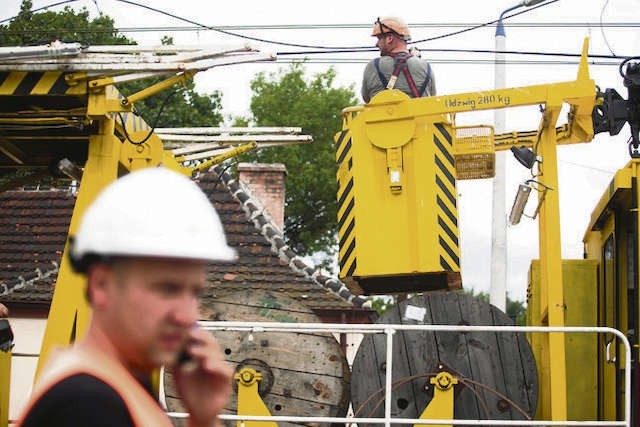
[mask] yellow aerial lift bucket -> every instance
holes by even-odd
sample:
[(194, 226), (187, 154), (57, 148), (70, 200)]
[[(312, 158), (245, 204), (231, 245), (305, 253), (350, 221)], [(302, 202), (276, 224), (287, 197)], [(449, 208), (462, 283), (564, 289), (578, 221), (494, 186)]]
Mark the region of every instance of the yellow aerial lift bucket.
[(355, 294), (385, 294), (461, 288), (457, 212), (457, 199), (453, 147), (454, 131), (448, 115), (444, 114), (414, 116), (410, 114), (410, 99), (399, 90), (381, 92), (365, 107), (345, 109), (343, 130), (336, 136), (338, 196), (339, 252), (340, 277)]

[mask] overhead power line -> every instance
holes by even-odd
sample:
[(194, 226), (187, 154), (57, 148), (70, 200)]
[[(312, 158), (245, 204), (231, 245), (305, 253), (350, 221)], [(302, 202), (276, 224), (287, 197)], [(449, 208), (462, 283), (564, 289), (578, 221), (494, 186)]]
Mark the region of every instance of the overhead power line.
[[(78, 1), (79, 0), (63, 0), (65, 1), (61, 1), (54, 3), (35, 9), (34, 9), (30, 12), (34, 13), (43, 10), (62, 5)], [(15, 19), (18, 15), (12, 17), (3, 19), (4, 20), (0, 20), (0, 24)]]
[[(497, 19), (486, 23), (480, 24), (456, 31), (445, 34), (424, 39), (418, 40), (411, 43), (418, 43), (436, 40), (446, 38), (464, 33), (488, 26), (496, 23), (500, 21), (500, 19)], [(528, 13), (539, 8), (547, 6), (557, 2), (558, 0), (551, 0), (547, 2), (544, 2), (535, 6), (530, 7), (518, 12), (502, 17), (503, 21), (507, 19), (527, 13)]]
[[(366, 24), (276, 24), (268, 25), (248, 24), (246, 25), (224, 25), (207, 28), (199, 26), (156, 26), (134, 27), (115, 27), (111, 30), (89, 30), (85, 28), (75, 28), (65, 27), (64, 30), (80, 33), (87, 32), (110, 32), (115, 31), (123, 33), (156, 32), (160, 33), (175, 32), (197, 32), (221, 30), (230, 31), (264, 31), (297, 30), (305, 31), (310, 30), (316, 31), (320, 30), (328, 31), (348, 29), (367, 29), (372, 25)], [(640, 22), (581, 23), (577, 22), (538, 22), (534, 23), (510, 23), (509, 28), (569, 28), (582, 29), (586, 28), (627, 29), (633, 29), (640, 28)], [(481, 25), (476, 23), (424, 23), (422, 24), (408, 24), (412, 29), (425, 28), (463, 28)], [(38, 29), (32, 30), (19, 30), (5, 31), (6, 34), (21, 35), (29, 33)], [(15, 18), (15, 16), (1, 21), (5, 22)], [(48, 31), (48, 29), (42, 29), (39, 31)], [(496, 27), (492, 24), (487, 27)]]
[[(229, 31), (226, 29), (233, 29), (237, 31), (252, 29), (314, 29), (361, 28), (370, 26), (363, 24), (332, 24), (260, 25), (208, 26), (180, 16), (130, 0), (115, 0), (120, 2), (143, 8), (186, 22), (196, 26), (182, 27), (141, 27), (123, 28), (103, 31), (110, 33), (114, 31), (120, 32), (155, 31), (161, 32), (174, 31), (213, 31), (232, 36), (271, 44), (320, 50), (318, 51), (278, 52), (278, 55), (312, 55), (324, 53), (338, 53), (371, 52), (378, 50), (369, 46), (341, 47), (318, 46), (284, 42), (249, 36)], [(478, 24), (468, 24), (458, 23), (440, 24), (432, 23), (412, 24), (412, 26), (447, 26), (454, 27), (468, 25), (461, 30), (412, 42), (413, 44), (422, 43), (452, 36), (487, 26), (494, 26), (499, 20), (495, 20), (486, 23)], [(613, 23), (605, 24), (600, 21), (600, 24), (578, 23), (510, 23), (510, 26), (538, 25), (543, 26), (571, 26), (583, 25), (604, 27), (610, 25), (625, 26), (629, 28), (640, 27), (640, 23)], [(580, 54), (544, 52), (505, 51), (500, 53), (519, 55), (528, 55), (578, 57)], [(446, 52), (495, 54), (499, 52), (491, 50), (437, 49), (429, 49), (421, 48), (425, 52)], [(559, 0), (552, 0), (507, 16), (503, 20), (555, 3)], [(51, 4), (35, 10), (36, 11), (74, 2), (79, 0), (67, 0)], [(591, 58), (608, 59), (621, 57), (615, 55), (590, 55)], [(90, 31), (85, 29), (72, 30), (66, 27), (65, 31), (75, 31), (81, 34)], [(10, 31), (6, 34), (23, 34), (23, 31)], [(39, 31), (31, 29), (28, 33), (32, 34)], [(0, 22), (4, 22), (14, 18), (8, 18)], [(52, 31), (43, 29), (42, 33)], [(90, 30), (94, 33), (101, 30)], [(480, 63), (485, 60), (476, 60)]]
[[(202, 24), (196, 21), (137, 2), (130, 0), (115, 0), (119, 2), (139, 7), (174, 18), (178, 20), (227, 35), (254, 41), (284, 46), (314, 49), (369, 49), (371, 46), (328, 46), (308, 45), (272, 40), (256, 37), (249, 36), (225, 30), (215, 27)], [(411, 43), (417, 43), (435, 40), (453, 36), (459, 34), (494, 24), (499, 21), (497, 19), (492, 21), (453, 32), (425, 39), (419, 40)], [(531, 7), (519, 12), (503, 17), (503, 20), (526, 13), (539, 8), (555, 3), (560, 0), (550, 0), (535, 6)]]
[[(341, 58), (337, 57), (331, 58), (321, 58), (316, 57), (303, 60), (306, 64), (367, 64), (371, 59), (363, 58)], [(493, 59), (462, 59), (458, 58), (446, 59), (436, 59), (430, 58), (429, 61), (432, 64), (448, 64), (467, 65), (472, 64), (491, 65), (495, 64)], [(571, 65), (569, 66), (579, 65), (580, 61), (573, 61), (551, 60), (546, 61), (534, 60), (507, 60), (505, 64), (512, 65), (541, 65), (545, 66), (554, 65)], [(589, 61), (589, 66), (619, 66), (620, 63), (615, 61)], [(293, 58), (279, 57), (275, 63), (297, 63), (302, 62), (302, 60)]]
[[(420, 52), (441, 53), (458, 53), (493, 54), (500, 53), (514, 55), (543, 56), (556, 57), (563, 57), (580, 58), (582, 54), (574, 53), (552, 52), (518, 51), (509, 50), (503, 51), (498, 51), (487, 49), (458, 49), (436, 48), (420, 48)], [(367, 49), (323, 50), (295, 51), (288, 51), (276, 52), (280, 56), (299, 56), (304, 55), (331, 54), (378, 52), (378, 48), (369, 48)], [(620, 59), (620, 56), (592, 54), (588, 57), (592, 59)]]

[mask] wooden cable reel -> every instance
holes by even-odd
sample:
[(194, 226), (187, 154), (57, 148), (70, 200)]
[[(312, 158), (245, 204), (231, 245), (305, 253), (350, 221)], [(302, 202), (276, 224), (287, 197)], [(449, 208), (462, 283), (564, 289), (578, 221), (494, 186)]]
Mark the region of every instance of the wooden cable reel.
[[(226, 356), (226, 360), (236, 366), (236, 372), (245, 367), (253, 368), (264, 377), (258, 386), (259, 394), (273, 416), (316, 416), (339, 417), (345, 416), (349, 405), (349, 366), (338, 341), (330, 333), (316, 333), (217, 331), (214, 334)], [(320, 319), (306, 306), (280, 293), (254, 289), (238, 290), (219, 289), (211, 290), (203, 298), (202, 319), (221, 321), (321, 323)], [(170, 372), (164, 375), (166, 402), (170, 411), (184, 412), (184, 409), (176, 395)], [(234, 380), (234, 393), (224, 413), (235, 415), (237, 406), (237, 384)], [(294, 425), (290, 423), (279, 423), (279, 426)], [(226, 424), (235, 426), (234, 422)]]
[[(512, 332), (461, 332), (397, 331), (393, 338), (392, 385), (392, 417), (418, 418), (433, 396), (433, 387), (428, 380), (444, 369), (456, 376), (461, 382), (455, 386), (454, 413), (456, 419), (481, 419), (522, 420), (535, 414), (538, 392), (537, 371), (533, 354), (524, 334)], [(487, 303), (465, 294), (445, 292), (417, 295), (396, 305), (382, 315), (376, 323), (413, 325), (422, 324), (467, 325), (514, 325), (506, 314)], [(353, 364), (351, 394), (354, 410), (357, 417), (384, 417), (384, 401), (386, 338), (384, 334), (366, 334), (360, 346)]]

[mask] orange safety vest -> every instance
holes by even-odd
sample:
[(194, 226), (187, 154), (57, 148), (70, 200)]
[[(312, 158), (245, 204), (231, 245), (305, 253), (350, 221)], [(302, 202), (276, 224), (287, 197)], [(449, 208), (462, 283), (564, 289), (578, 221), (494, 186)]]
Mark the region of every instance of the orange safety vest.
[(56, 384), (65, 379), (77, 374), (88, 374), (97, 378), (113, 388), (122, 399), (127, 407), (135, 425), (139, 427), (172, 427), (172, 423), (159, 404), (127, 370), (118, 362), (102, 353), (86, 349), (74, 348), (53, 353), (36, 383), (30, 401), (19, 420), (18, 427), (20, 427), (25, 416), (39, 399)]

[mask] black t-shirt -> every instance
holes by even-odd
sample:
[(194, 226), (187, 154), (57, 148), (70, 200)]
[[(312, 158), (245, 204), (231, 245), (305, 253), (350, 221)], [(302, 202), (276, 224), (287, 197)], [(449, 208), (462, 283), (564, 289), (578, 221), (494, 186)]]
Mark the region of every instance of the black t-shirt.
[(77, 374), (63, 380), (54, 386), (38, 400), (23, 422), (23, 427), (68, 427), (72, 426), (83, 427), (134, 427), (134, 422), (121, 396), (117, 394), (115, 390), (102, 381), (88, 374)]

